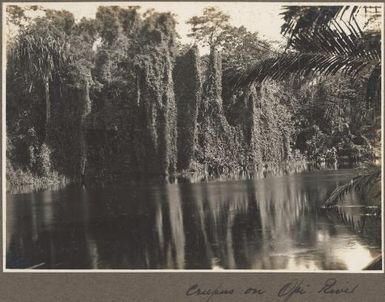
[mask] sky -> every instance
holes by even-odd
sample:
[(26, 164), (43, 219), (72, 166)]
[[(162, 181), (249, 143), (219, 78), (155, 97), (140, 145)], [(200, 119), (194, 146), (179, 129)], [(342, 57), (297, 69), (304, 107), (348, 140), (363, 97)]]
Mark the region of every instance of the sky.
[(230, 22), (232, 25), (239, 26), (243, 25), (250, 31), (259, 33), (261, 37), (273, 41), (281, 41), (280, 28), (282, 21), (279, 15), (281, 7), (279, 3), (231, 2), (88, 2), (76, 3), (72, 2), (46, 3), (37, 3), (28, 3), (28, 5), (40, 5), (47, 8), (61, 10), (63, 9), (72, 12), (77, 20), (83, 17), (90, 18), (94, 18), (98, 7), (102, 5), (118, 5), (124, 7), (137, 5), (141, 7), (142, 13), (151, 8), (159, 12), (171, 12), (176, 14), (177, 24), (177, 31), (181, 37), (183, 43), (193, 42), (187, 36), (191, 26), (185, 22), (193, 16), (201, 15), (204, 8), (208, 6), (214, 6), (220, 9), (231, 17)]
[[(143, 13), (149, 9), (154, 9), (158, 12), (171, 12), (176, 15), (177, 24), (176, 29), (180, 36), (182, 43), (193, 43), (192, 38), (187, 37), (191, 27), (185, 22), (192, 17), (201, 15), (205, 7), (211, 6), (215, 6), (230, 16), (230, 23), (235, 26), (244, 26), (250, 31), (257, 32), (261, 38), (281, 44), (284, 40), (280, 32), (280, 28), (283, 21), (280, 13), (282, 10), (282, 3), (240, 2), (169, 2), (132, 2), (129, 1), (125, 2), (39, 2), (28, 2), (30, 3), (17, 2), (12, 4), (25, 5), (39, 5), (47, 8), (61, 10), (67, 10), (73, 13), (77, 21), (83, 17), (90, 18), (95, 18), (96, 13), (98, 6), (118, 5), (123, 7), (132, 6), (140, 6)], [(207, 48), (199, 48), (202, 54), (209, 52)], [(320, 5), (320, 3), (308, 3), (305, 5)], [(369, 5), (374, 3), (365, 3)], [(296, 3), (297, 5), (302, 3)]]

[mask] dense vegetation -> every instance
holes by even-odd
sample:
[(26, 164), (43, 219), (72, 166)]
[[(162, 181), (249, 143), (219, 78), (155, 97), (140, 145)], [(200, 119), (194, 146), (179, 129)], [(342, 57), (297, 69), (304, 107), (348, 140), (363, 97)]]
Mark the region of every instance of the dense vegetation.
[[(181, 45), (172, 14), (149, 11), (141, 15), (138, 7), (99, 6), (95, 19), (82, 19), (76, 23), (72, 14), (66, 11), (45, 10), (36, 6), (7, 6), (8, 26), (14, 30), (7, 45), (6, 102), (7, 118), (7, 179), (10, 185), (39, 182), (43, 183), (97, 178), (105, 180), (119, 178), (129, 179), (145, 177), (161, 178), (191, 173), (207, 177), (250, 175), (259, 172), (308, 161), (318, 168), (350, 166), (373, 161), (379, 157), (380, 131), (380, 64), (378, 56), (380, 32), (369, 27), (373, 19), (357, 32), (351, 28), (349, 34), (330, 26), (341, 11), (339, 7), (325, 11), (316, 7), (298, 10), (294, 7), (284, 10), (283, 32), (288, 38), (287, 48), (281, 51), (245, 28), (232, 26), (228, 16), (213, 8), (207, 8), (201, 16), (189, 20), (196, 43), (210, 47), (210, 54), (201, 56), (196, 46)], [(323, 44), (333, 39), (333, 33), (340, 37), (335, 45)]]

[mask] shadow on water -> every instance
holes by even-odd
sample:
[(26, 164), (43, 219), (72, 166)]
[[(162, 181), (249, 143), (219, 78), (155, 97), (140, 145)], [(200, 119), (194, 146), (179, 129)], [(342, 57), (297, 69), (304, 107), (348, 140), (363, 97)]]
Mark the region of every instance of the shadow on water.
[(311, 172), (259, 179), (237, 181), (169, 184), (120, 184), (82, 188), (74, 185), (59, 189), (20, 194), (8, 194), (7, 199), (7, 268), (107, 269), (266, 269), (309, 270), (360, 270), (381, 253), (381, 218), (368, 215), (368, 207), (362, 207), (362, 203), (357, 196), (348, 196), (345, 201), (351, 207), (342, 207), (335, 211), (321, 209), (322, 203), (336, 186), (345, 182), (353, 176), (351, 170)]

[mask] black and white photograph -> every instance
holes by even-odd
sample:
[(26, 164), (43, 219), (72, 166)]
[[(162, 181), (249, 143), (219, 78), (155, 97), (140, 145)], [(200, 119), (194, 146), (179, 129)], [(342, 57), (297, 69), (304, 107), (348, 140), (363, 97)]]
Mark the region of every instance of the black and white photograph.
[(382, 152), (383, 148), (382, 69), (383, 3), (349, 3), (211, 2), (145, 2), (3, 2), (2, 119), (3, 267), (4, 272), (308, 272), (383, 273), (383, 231)]

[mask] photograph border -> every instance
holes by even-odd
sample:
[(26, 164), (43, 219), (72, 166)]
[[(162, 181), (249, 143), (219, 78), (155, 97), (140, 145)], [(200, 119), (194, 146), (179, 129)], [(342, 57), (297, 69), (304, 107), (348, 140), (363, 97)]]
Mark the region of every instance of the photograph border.
[[(225, 269), (220, 271), (204, 269), (130, 269), (35, 269), (10, 269), (6, 268), (6, 190), (6, 171), (5, 167), (6, 163), (6, 112), (5, 108), (6, 100), (6, 94), (5, 90), (6, 80), (5, 72), (6, 56), (6, 38), (3, 30), (2, 35), (2, 131), (2, 198), (3, 202), (2, 211), (2, 224), (3, 264), (2, 269), (4, 273), (203, 273), (216, 274), (239, 273), (243, 274), (256, 273), (265, 273), (274, 274), (278, 273), (291, 274), (295, 273), (314, 274), (341, 274), (384, 274), (384, 261), (382, 262), (382, 270), (370, 271), (323, 270), (311, 271), (297, 271), (281, 270)], [(292, 2), (270, 1), (249, 1), (249, 2), (272, 3), (281, 3), (287, 5), (322, 5), (345, 4), (343, 5), (371, 4), (380, 5), (382, 8), (382, 53), (381, 61), (383, 65), (384, 57), (384, 3), (372, 1), (368, 2)], [(382, 129), (381, 134), (381, 144), (382, 148), (381, 161), (381, 184), (384, 189), (384, 176), (383, 174), (384, 160), (383, 152), (384, 148), (384, 110), (383, 106), (384, 102), (384, 84), (381, 87), (381, 125)], [(40, 1), (34, 2), (2, 1), (2, 27), (5, 28), (5, 6), (11, 4), (41, 4), (46, 3)], [(381, 221), (382, 231), (381, 235), (382, 239), (382, 256), (384, 260), (384, 191), (382, 188), (381, 192)], [(89, 1), (92, 3), (99, 3), (108, 5), (112, 4), (117, 5), (125, 3), (118, 1), (114, 2), (102, 1)], [(238, 2), (236, 1), (198, 1), (201, 2), (207, 2), (208, 5), (217, 2)], [(192, 2), (190, 1), (155, 1), (158, 2), (181, 2), (181, 6), (185, 2)], [(383, 81), (384, 69), (382, 65), (382, 81)], [(49, 3), (54, 3), (57, 1), (45, 1)], [(87, 1), (72, 1), (75, 2), (89, 2)], [(156, 2), (154, 1), (141, 1), (144, 2)], [(60, 1), (56, 3), (64, 3)]]
[[(242, 302), (261, 301), (266, 302), (285, 301), (276, 294), (281, 286), (292, 280), (305, 280), (310, 286), (315, 288), (324, 282), (326, 278), (334, 278), (339, 282), (360, 285), (353, 295), (319, 295), (314, 291), (310, 291), (307, 295), (293, 297), (291, 301), (333, 302), (337, 301), (360, 302), (364, 301), (383, 302), (385, 295), (385, 274), (377, 274), (350, 273), (338, 274), (330, 273), (326, 274), (304, 273), (281, 273), (271, 274), (263, 272), (252, 274), (226, 273), (218, 272), (214, 274), (192, 272), (184, 274), (164, 273), (130, 273), (120, 274), (116, 271), (112, 274), (84, 274), (77, 272), (66, 274), (49, 274), (45, 271), (38, 274), (30, 274), (25, 272), (16, 274), (0, 273), (0, 300), (6, 302), (24, 302), (29, 301), (50, 302), (54, 301), (65, 302), (166, 302), (174, 301), (181, 302), (199, 302), (208, 301), (205, 296), (195, 297), (188, 297), (185, 292), (191, 285), (196, 284), (208, 287), (214, 287), (220, 285), (238, 288), (245, 286), (258, 286), (266, 290), (266, 294), (262, 296), (227, 296), (213, 297), (210, 302)], [(384, 89), (382, 85), (382, 152), (384, 149), (384, 122)], [(279, 2), (295, 4), (299, 2), (281, 1)], [(383, 5), (383, 1), (371, 1), (377, 4)], [(1, 125), (3, 134), (5, 124), (3, 119)], [(337, 2), (325, 1), (324, 4), (332, 4)], [(350, 3), (362, 3), (362, 1), (350, 1)], [(382, 47), (382, 60), (384, 57), (384, 47)], [(384, 28), (383, 26), (382, 43), (384, 39)], [(380, 158), (383, 164), (384, 153)], [(4, 106), (2, 105), (3, 114), (5, 113)], [(4, 173), (2, 173), (2, 181), (4, 181)], [(2, 88), (2, 97), (5, 92)], [(384, 240), (384, 227), (382, 233)], [(2, 260), (6, 259), (3, 254)], [(4, 189), (1, 194), (4, 196)], [(384, 65), (382, 71), (384, 75)]]

